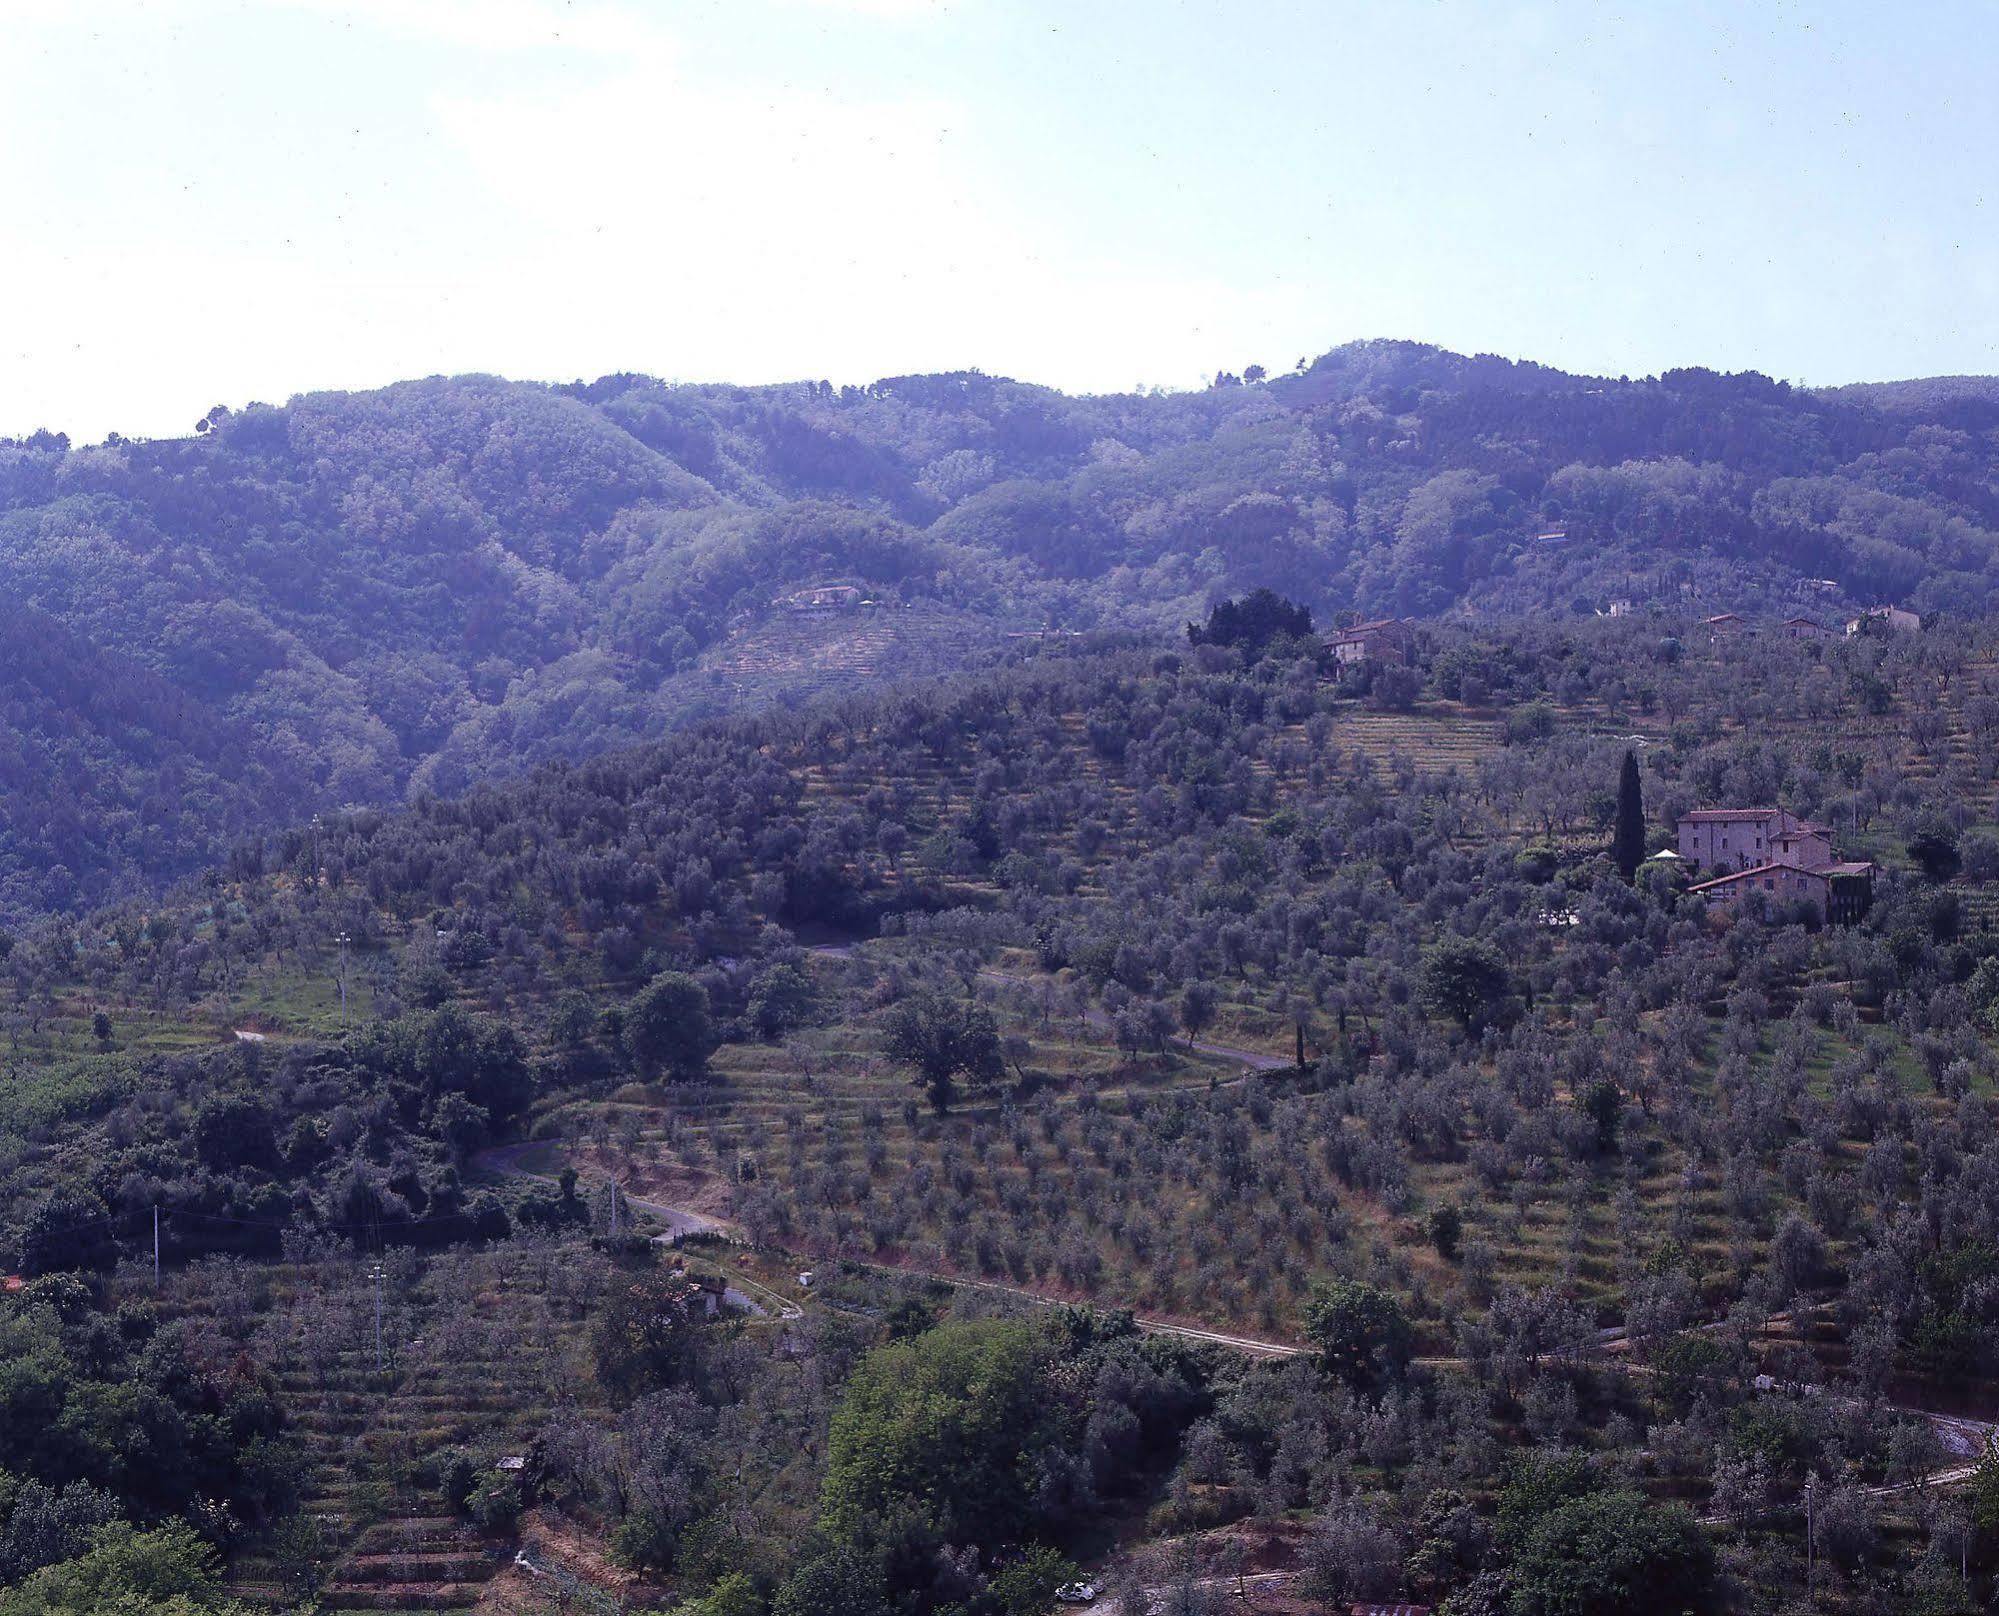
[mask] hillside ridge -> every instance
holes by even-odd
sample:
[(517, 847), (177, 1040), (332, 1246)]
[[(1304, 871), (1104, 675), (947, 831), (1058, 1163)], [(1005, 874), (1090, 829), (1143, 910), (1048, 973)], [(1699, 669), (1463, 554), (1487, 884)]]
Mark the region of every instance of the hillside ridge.
[[(1778, 617), (1888, 601), (1974, 613), (1999, 589), (1999, 407), (1977, 397), (1816, 393), (1762, 376), (1686, 368), (1639, 380), (1580, 377), (1532, 363), (1395, 341), (1348, 343), (1285, 375), (1224, 375), (1199, 392), (1079, 396), (976, 372), (888, 377), (868, 386), (669, 384), (628, 373), (550, 387), (473, 374), (207, 412), (193, 437), (74, 446), (50, 433), (0, 445), (0, 585), (19, 608), (61, 631), (70, 659), (104, 660), (92, 701), (67, 702), (0, 666), (0, 740), (35, 762), (0, 833), (0, 918), (90, 907), (220, 861), (243, 832), (320, 812), (440, 793), (654, 737), (716, 713), (982, 664), (1033, 630), (1174, 633), (1222, 598), (1269, 586), (1330, 620), (1344, 609), (1428, 620), (1636, 608)], [(79, 836), (75, 824), (121, 820), (120, 782), (147, 765), (165, 691), (179, 730), (218, 738), (192, 813), (147, 821), (145, 835)], [(876, 604), (837, 608), (807, 630), (790, 597), (840, 581)], [(89, 770), (64, 769), (65, 746), (94, 760)]]

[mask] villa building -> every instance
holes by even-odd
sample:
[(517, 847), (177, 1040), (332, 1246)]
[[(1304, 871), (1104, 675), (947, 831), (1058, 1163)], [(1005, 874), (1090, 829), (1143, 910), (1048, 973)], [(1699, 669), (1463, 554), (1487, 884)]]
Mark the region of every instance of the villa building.
[(1697, 870), (1719, 872), (1687, 889), (1715, 903), (1732, 906), (1752, 892), (1764, 893), (1768, 901), (1801, 902), (1815, 907), (1827, 920), (1848, 920), (1864, 913), (1872, 897), (1873, 864), (1838, 859), (1829, 828), (1805, 820), (1780, 807), (1694, 810), (1682, 816), (1678, 827), (1679, 855)]

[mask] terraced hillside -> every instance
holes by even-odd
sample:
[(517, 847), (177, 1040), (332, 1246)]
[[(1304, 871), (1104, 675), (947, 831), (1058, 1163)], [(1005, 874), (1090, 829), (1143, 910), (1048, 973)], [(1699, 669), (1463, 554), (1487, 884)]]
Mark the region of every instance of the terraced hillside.
[[(1289, 1052), (1291, 1027), (1268, 1003), (1238, 1002), (1205, 1036), (1205, 1055), (1177, 1039), (1123, 1053), (1074, 974), (1040, 976), (1019, 956), (975, 980), (1037, 1076), (1034, 1088), (939, 1119), (920, 1108), (860, 1025), (793, 1037), (781, 1048), (730, 1048), (718, 1059), (714, 1084), (692, 1091), (630, 1085), (607, 1100), (564, 1103), (541, 1126), (576, 1143), (550, 1153), (643, 1194), (737, 1221), (757, 1241), (820, 1260), (843, 1257), (1026, 1287), (1053, 1299), (1119, 1305), (1209, 1328), (1296, 1332), (1303, 1302), (1329, 1270), (1366, 1273), (1412, 1297), (1415, 1317), (1439, 1328), (1435, 1302), (1463, 1277), (1434, 1250), (1426, 1218), (1439, 1206), (1460, 1208), (1478, 1291), (1554, 1285), (1606, 1319), (1620, 1316), (1648, 1206), (1668, 1206), (1679, 1260), (1711, 1273), (1755, 1261), (1770, 1232), (1745, 1237), (1734, 1202), (1784, 1194), (1760, 1174), (1748, 1183), (1705, 1173), (1677, 1131), (1690, 1113), (1731, 1106), (1740, 1063), (1792, 1069), (1825, 1095), (1856, 1075), (1850, 1035), (1818, 1021), (1841, 987), (1819, 974), (1770, 976), (1767, 1014), (1786, 1017), (1812, 989), (1810, 1015), (1718, 1041), (1699, 1021), (1647, 1017), (1616, 1034), (1634, 1088), (1656, 1098), (1666, 1068), (1682, 1066), (1679, 1121), (1629, 1118), (1631, 1164), (1620, 1183), (1531, 1177), (1498, 1200), (1499, 1159), (1450, 1140), (1478, 1076), (1460, 1072), (1457, 1085), (1396, 1093), (1366, 1081), (1356, 1093), (1324, 1094), (1310, 1077), (1244, 1068), (1251, 1054)], [(920, 978), (925, 944), (875, 943), (821, 955), (828, 997), (865, 1002), (883, 977)], [(1871, 1056), (1897, 1103), (1946, 1116), (1909, 1054), (1877, 1044)], [(1324, 1016), (1310, 1015), (1312, 1057), (1337, 1038)], [(1560, 1118), (1541, 1145), (1575, 1147)], [(1608, 1027), (1581, 1022), (1574, 1036), (1607, 1036)], [(1855, 1172), (1860, 1154), (1840, 1152), (1838, 1171)], [(1993, 1074), (1980, 1073), (1974, 1093), (1995, 1093)]]
[(672, 688), (686, 688), (690, 694), (716, 687), (726, 691), (732, 706), (808, 700), (831, 692), (855, 690), (893, 679), (954, 672), (1005, 644), (1001, 628), (987, 620), (934, 604), (919, 602), (903, 606), (879, 605), (812, 611), (777, 609), (735, 631), (696, 671), (681, 678)]
[[(283, 1604), (301, 1588), (316, 1587), (322, 1608), (404, 1613), (471, 1610), (514, 1551), (511, 1530), (481, 1531), (441, 1492), (447, 1463), (462, 1453), (482, 1477), (503, 1457), (521, 1454), (558, 1413), (591, 1408), (596, 1394), (580, 1327), (602, 1271), (583, 1247), (518, 1244), (422, 1257), (393, 1249), (378, 1262), (345, 1254), (270, 1265), (215, 1260), (169, 1276), (160, 1310), (189, 1320), (218, 1354), (244, 1353), (276, 1374), (305, 1456), (301, 1510), (317, 1531), (250, 1545), (231, 1568), (234, 1585), (242, 1595)], [(376, 1332), (377, 1290), (381, 1301), (379, 1359)]]

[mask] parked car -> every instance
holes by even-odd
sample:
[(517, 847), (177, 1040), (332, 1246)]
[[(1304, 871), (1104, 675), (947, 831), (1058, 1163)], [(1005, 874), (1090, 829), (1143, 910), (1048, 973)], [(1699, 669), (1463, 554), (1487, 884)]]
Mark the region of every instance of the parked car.
[(1098, 1585), (1084, 1580), (1061, 1585), (1056, 1589), (1055, 1596), (1061, 1602), (1071, 1604), (1089, 1604), (1097, 1598), (1100, 1591)]

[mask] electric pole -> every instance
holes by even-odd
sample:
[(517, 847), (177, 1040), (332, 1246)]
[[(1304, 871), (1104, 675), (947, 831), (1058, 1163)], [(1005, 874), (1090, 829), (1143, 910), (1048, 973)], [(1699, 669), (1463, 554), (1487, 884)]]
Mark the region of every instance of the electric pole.
[(153, 1234), (153, 1274), (156, 1292), (160, 1289), (161, 1277), (160, 1235), (159, 1209), (156, 1203), (152, 1210)]
[(351, 940), (349, 934), (342, 930), (335, 939), (339, 952), (339, 987), (340, 1025), (344, 1033), (347, 1026), (347, 968), (348, 946)]
[(1816, 1472), (1807, 1476), (1804, 1485), (1804, 1496), (1807, 1519), (1807, 1585), (1808, 1601), (1813, 1597), (1815, 1589), (1815, 1496), (1817, 1480)]
[(373, 1267), (371, 1272), (375, 1288), (375, 1350), (376, 1370), (379, 1376), (383, 1368), (383, 1353), (382, 1330), (384, 1269), (378, 1261)]

